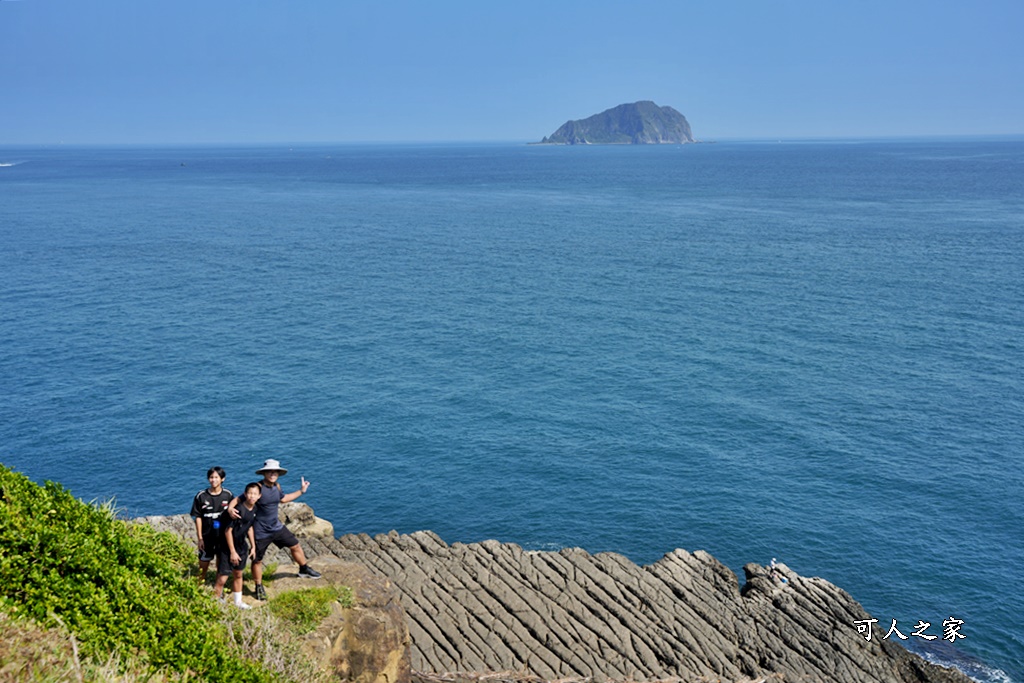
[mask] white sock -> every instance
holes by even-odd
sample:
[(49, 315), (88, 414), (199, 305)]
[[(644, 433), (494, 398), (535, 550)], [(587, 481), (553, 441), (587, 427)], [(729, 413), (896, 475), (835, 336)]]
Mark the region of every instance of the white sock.
[(242, 592), (233, 592), (232, 594), (233, 600), (235, 605), (243, 604), (242, 597)]

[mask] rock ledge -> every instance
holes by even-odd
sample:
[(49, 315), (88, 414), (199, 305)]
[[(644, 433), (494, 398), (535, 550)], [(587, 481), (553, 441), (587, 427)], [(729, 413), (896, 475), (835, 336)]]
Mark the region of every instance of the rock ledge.
[[(576, 547), (554, 552), (524, 551), (520, 546), (496, 541), (449, 545), (432, 532), (346, 535), (336, 539), (322, 533), (323, 526), (308, 524), (318, 532), (301, 539), (307, 555), (321, 569), (337, 563), (364, 568), (364, 580), (384, 581), (404, 610), (410, 643), (408, 649), (412, 676), (426, 683), (488, 681), (688, 681), (820, 681), (833, 683), (970, 683), (962, 672), (933, 665), (896, 644), (876, 637), (867, 643), (852, 622), (870, 617), (848, 593), (822, 579), (802, 577), (781, 564), (774, 571), (756, 564), (745, 565), (743, 587), (734, 573), (705, 551), (674, 550), (652, 565), (640, 566), (615, 553), (590, 554)], [(409, 671), (400, 664), (381, 679), (365, 673), (362, 683), (403, 683)], [(289, 554), (280, 550), (267, 561), (280, 563), (278, 576), (291, 575)], [(331, 665), (342, 680), (354, 678), (351, 669)], [(394, 620), (395, 611), (388, 607), (374, 619)], [(159, 528), (170, 528), (160, 518), (145, 519)], [(192, 540), (195, 530), (185, 527), (184, 538)], [(313, 519), (311, 509), (294, 511)]]
[(422, 672), (518, 672), (543, 679), (588, 678), (594, 681), (741, 680), (764, 678), (792, 681), (969, 683), (961, 672), (932, 665), (898, 645), (876, 638), (867, 643), (852, 623), (870, 616), (844, 591), (822, 579), (802, 577), (780, 564), (775, 572), (755, 564), (747, 565), (742, 589), (735, 574), (706, 552), (675, 550), (652, 565), (640, 567), (621, 555), (610, 553), (591, 554), (573, 547), (556, 552), (533, 552), (495, 541), (449, 545), (430, 531), (404, 535), (347, 535), (330, 544), (330, 553), (349, 561), (363, 563), (391, 579), (401, 594), (412, 637), (412, 669)]

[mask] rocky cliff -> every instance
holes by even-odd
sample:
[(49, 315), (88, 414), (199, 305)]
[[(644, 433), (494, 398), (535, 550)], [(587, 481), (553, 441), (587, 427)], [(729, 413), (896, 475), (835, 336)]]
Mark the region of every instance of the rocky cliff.
[[(735, 574), (706, 552), (675, 550), (656, 563), (642, 567), (615, 553), (590, 554), (580, 549), (538, 553), (495, 541), (449, 545), (430, 531), (403, 535), (310, 536), (302, 539), (307, 555), (326, 565), (337, 560), (365, 566), (397, 590), (411, 637), (411, 669), (420, 679), (478, 678), (482, 672), (505, 672), (508, 677), (605, 681), (720, 681), (765, 680), (876, 683), (968, 683), (969, 679), (959, 672), (935, 666), (877, 635), (867, 642), (852, 622), (870, 617), (850, 595), (823, 579), (802, 577), (782, 565), (774, 572), (755, 564), (747, 564), (742, 587)], [(288, 574), (289, 556), (282, 552), (267, 561), (280, 561), (279, 574)], [(288, 512), (294, 518), (316, 519), (307, 509)]]
[(543, 138), (541, 144), (673, 144), (690, 143), (695, 141), (689, 124), (685, 117), (670, 106), (660, 107), (651, 101), (640, 101), (635, 103), (620, 105), (585, 119), (568, 121), (550, 136)]

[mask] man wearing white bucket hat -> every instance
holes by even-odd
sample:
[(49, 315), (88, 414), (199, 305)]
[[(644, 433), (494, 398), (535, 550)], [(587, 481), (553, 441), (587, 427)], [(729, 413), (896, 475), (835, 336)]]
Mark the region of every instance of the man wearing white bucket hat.
[[(253, 525), (256, 546), (252, 572), (255, 583), (255, 596), (257, 600), (266, 600), (266, 593), (262, 582), (263, 566), (262, 561), (266, 551), (271, 544), (288, 549), (293, 559), (299, 566), (298, 577), (315, 579), (320, 577), (319, 573), (307, 564), (305, 554), (294, 534), (279, 520), (278, 511), (280, 504), (293, 501), (305, 493), (311, 483), (301, 477), (301, 488), (289, 494), (283, 494), (278, 479), (287, 473), (278, 460), (268, 458), (256, 472), (265, 478), (260, 483), (261, 495), (255, 506), (255, 521)], [(241, 499), (237, 498), (231, 502), (227, 512), (234, 520), (240, 515), (235, 509)]]

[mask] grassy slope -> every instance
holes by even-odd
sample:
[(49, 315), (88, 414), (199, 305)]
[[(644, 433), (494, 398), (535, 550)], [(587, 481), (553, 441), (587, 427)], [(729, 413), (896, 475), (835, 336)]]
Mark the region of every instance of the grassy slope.
[(186, 569), (192, 562), (192, 554), (178, 537), (116, 519), (111, 506), (92, 506), (79, 501), (58, 484), (48, 482), (42, 487), (0, 464), (0, 611), (6, 615), (5, 632), (14, 644), (26, 641), (25, 633), (37, 628), (64, 629), (87, 661), (104, 662), (123, 659), (152, 671), (187, 673), (207, 681), (271, 681), (280, 678), (260, 664), (246, 659), (232, 644), (220, 609), (205, 590), (188, 578)]

